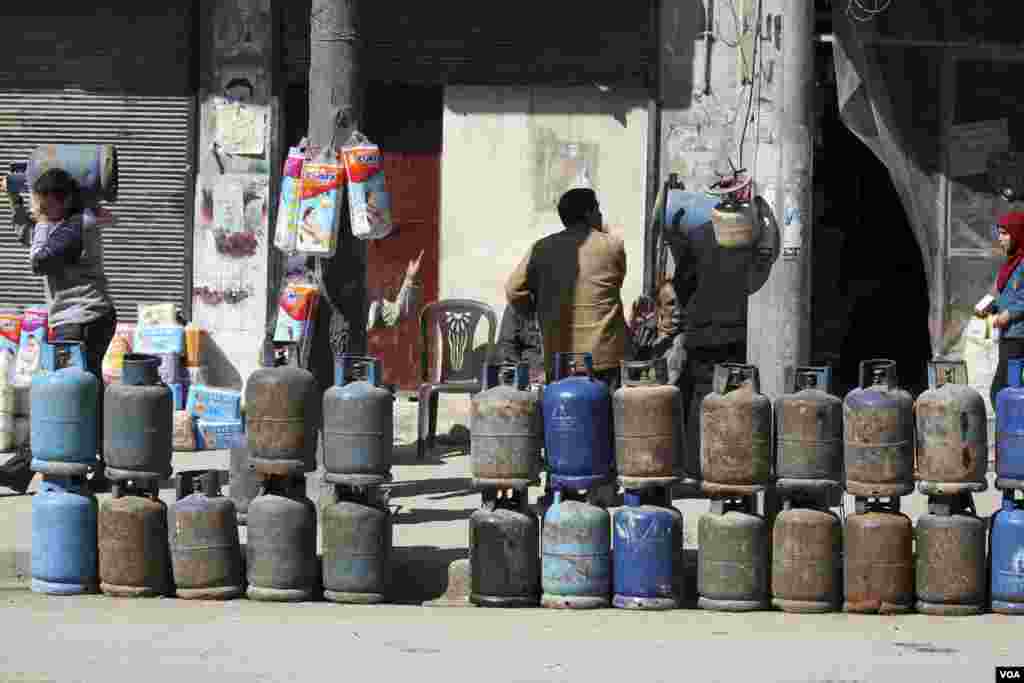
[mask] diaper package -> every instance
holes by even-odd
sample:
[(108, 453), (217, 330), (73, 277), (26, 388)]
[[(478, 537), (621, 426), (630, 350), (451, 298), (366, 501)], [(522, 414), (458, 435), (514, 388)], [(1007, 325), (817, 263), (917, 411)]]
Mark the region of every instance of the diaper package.
[(47, 328), (48, 314), (46, 308), (30, 308), (25, 311), (22, 321), (18, 352), (15, 373), (15, 382), (22, 384), (30, 384), (32, 376), (41, 371), (54, 369), (44, 367), (44, 356), (48, 356), (49, 344), (47, 340), (48, 332)]
[(393, 231), (390, 196), (387, 190), (381, 152), (378, 146), (372, 143), (357, 131), (342, 151), (348, 182), (348, 194), (352, 233), (358, 238), (366, 240), (381, 239), (389, 235)]
[(277, 343), (289, 343), (298, 342), (306, 336), (312, 334), (319, 298), (319, 288), (313, 285), (294, 283), (289, 283), (279, 298), (278, 303), (278, 309), (273, 340)]
[(215, 388), (204, 385), (191, 385), (188, 392), (188, 398), (186, 410), (195, 418), (215, 421), (241, 420), (241, 392), (229, 389)]
[(121, 382), (123, 368), (123, 361), (125, 354), (132, 353), (136, 328), (135, 324), (118, 323), (113, 337), (103, 357), (101, 370), (104, 382), (109, 383)]
[(223, 420), (219, 421), (199, 419), (197, 424), (196, 433), (197, 448), (201, 450), (222, 450), (245, 447), (246, 441), (244, 426), (242, 420)]
[(280, 250), (286, 253), (296, 252), (298, 234), (300, 195), (305, 154), (305, 147), (300, 142), (300, 146), (290, 148), (284, 165), (274, 241), (275, 246)]
[(323, 257), (332, 257), (336, 251), (338, 223), (337, 216), (341, 188), (345, 183), (345, 172), (343, 164), (338, 158), (332, 159), (328, 156), (314, 162), (305, 162), (303, 167), (298, 215), (296, 250), (301, 253)]
[(192, 451), (196, 450), (196, 445), (195, 422), (192, 416), (186, 411), (176, 411), (173, 416), (173, 424), (172, 447), (174, 451)]
[(185, 351), (185, 328), (180, 325), (141, 326), (137, 328), (134, 343), (134, 353), (161, 355), (166, 354), (175, 354), (182, 355)]
[(0, 383), (10, 383), (14, 381), (17, 357), (20, 344), (22, 321), (22, 315), (13, 313), (0, 313)]
[(168, 326), (177, 324), (176, 313), (176, 305), (173, 303), (164, 303), (160, 304), (138, 304), (138, 323), (140, 327), (161, 326)]

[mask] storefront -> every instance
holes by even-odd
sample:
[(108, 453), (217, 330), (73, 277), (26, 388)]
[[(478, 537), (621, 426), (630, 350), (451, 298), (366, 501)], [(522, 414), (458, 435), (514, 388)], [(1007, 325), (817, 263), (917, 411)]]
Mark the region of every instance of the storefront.
[[(193, 43), (195, 14), (193, 1), (152, 4), (107, 0), (98, 7), (91, 3), (49, 3), (46, 16), (32, 15), (30, 6), (5, 7), (0, 32), (0, 152), (0, 169), (5, 173), (11, 162), (22, 160), (40, 143), (108, 143), (118, 148), (120, 173), (118, 202), (113, 206), (118, 228), (105, 234), (105, 267), (121, 321), (135, 320), (138, 303), (163, 301), (180, 303), (188, 312), (191, 284), (190, 256), (195, 100)], [(0, 207), (0, 307), (23, 307), (44, 302), (41, 279), (31, 275), (25, 249), (16, 243), (10, 230), (10, 207), (3, 196)]]

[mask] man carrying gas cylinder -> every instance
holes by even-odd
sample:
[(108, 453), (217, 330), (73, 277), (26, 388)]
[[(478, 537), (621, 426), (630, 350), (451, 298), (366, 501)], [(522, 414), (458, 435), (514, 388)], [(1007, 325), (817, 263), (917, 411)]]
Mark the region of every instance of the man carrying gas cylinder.
[[(681, 391), (685, 415), (686, 433), (684, 445), (684, 489), (698, 485), (700, 476), (700, 409), (703, 398), (711, 391), (715, 365), (724, 362), (746, 363), (747, 348), (748, 298), (766, 283), (777, 254), (778, 232), (770, 207), (758, 196), (743, 209), (756, 224), (752, 230), (754, 244), (720, 243), (712, 219), (712, 214), (722, 197), (699, 192), (686, 191), (673, 176), (667, 185), (662, 226), (663, 239), (675, 265), (671, 283), (675, 299), (672, 303), (680, 309), (674, 317), (679, 320), (685, 359), (677, 384)], [(637, 356), (644, 357), (649, 353), (641, 342)], [(679, 346), (678, 341), (665, 347), (673, 349)]]

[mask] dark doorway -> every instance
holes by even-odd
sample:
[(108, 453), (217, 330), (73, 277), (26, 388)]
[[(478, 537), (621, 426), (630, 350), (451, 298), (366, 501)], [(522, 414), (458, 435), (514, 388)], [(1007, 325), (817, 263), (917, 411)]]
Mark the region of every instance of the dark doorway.
[(834, 393), (841, 396), (858, 385), (859, 362), (873, 358), (887, 358), (895, 361), (901, 386), (916, 395), (927, 388), (926, 365), (931, 356), (928, 327), (929, 299), (922, 256), (900, 199), (884, 165), (840, 120), (834, 81), (828, 77), (831, 69), (831, 46), (823, 46), (829, 54), (819, 54), (819, 139), (815, 168), (816, 222), (813, 270), (812, 320), (814, 360), (833, 364), (835, 376)]

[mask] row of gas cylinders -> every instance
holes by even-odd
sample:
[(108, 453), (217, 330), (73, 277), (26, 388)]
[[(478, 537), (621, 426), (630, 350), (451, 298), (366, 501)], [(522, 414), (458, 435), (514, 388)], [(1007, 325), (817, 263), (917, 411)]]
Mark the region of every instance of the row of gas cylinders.
[[(327, 389), (320, 402), (312, 373), (297, 367), (262, 368), (253, 373), (246, 384), (245, 403), (247, 441), (252, 465), (260, 475), (289, 476), (316, 468), (314, 455), (322, 411), (325, 478), (332, 483), (363, 486), (379, 484), (390, 479), (393, 432), (392, 395), (378, 384), (382, 369), (377, 359), (345, 355), (337, 360), (336, 386)], [(140, 354), (126, 354), (121, 383), (102, 388), (96, 378), (78, 365), (34, 376), (31, 389), (31, 417), (32, 469), (47, 475), (83, 476), (96, 464), (99, 393), (103, 389), (103, 455), (110, 480), (156, 481), (168, 477), (172, 471), (173, 397), (170, 389), (158, 379), (159, 357)], [(214, 415), (218, 409), (215, 395), (196, 409)]]
[(178, 500), (169, 507), (159, 499), (156, 487), (129, 482), (114, 484), (112, 497), (99, 504), (83, 478), (46, 475), (33, 501), (32, 530), (32, 591), (67, 595), (96, 592), (122, 597), (175, 596), (186, 599), (228, 599), (247, 594), (252, 600), (295, 601), (311, 599), (322, 583), (325, 598), (338, 602), (372, 603), (383, 600), (388, 577), (391, 536), (390, 512), (374, 491), (336, 488), (334, 500), (322, 509), (323, 559), (317, 557), (317, 510), (304, 493), (304, 478), (267, 477), (260, 495), (250, 503), (245, 557), (241, 550), (234, 502), (220, 495), (217, 472), (179, 474)]
[[(861, 384), (842, 400), (828, 393), (830, 369), (807, 367), (796, 370), (795, 392), (781, 396), (775, 403), (760, 393), (756, 366), (728, 363), (716, 366), (713, 391), (704, 398), (700, 411), (700, 454), (683, 453), (681, 396), (678, 388), (667, 384), (664, 361), (622, 363), (623, 386), (611, 396), (606, 385), (592, 377), (590, 354), (555, 354), (556, 381), (545, 387), (541, 398), (525, 389), (525, 368), (497, 370), (498, 384), (473, 398), (471, 459), (474, 479), (481, 484), (516, 488), (538, 478), (543, 445), (550, 488), (590, 489), (615, 475), (627, 490), (666, 485), (684, 475), (700, 481), (707, 495), (753, 495), (773, 483), (783, 491), (820, 490), (842, 484), (855, 497), (892, 497), (911, 493), (916, 479), (922, 494), (944, 495), (985, 490), (988, 447), (986, 407), (981, 396), (966, 384), (966, 369), (962, 363), (930, 363), (931, 387), (915, 400), (897, 384), (895, 363), (884, 359), (861, 363)], [(1024, 450), (1008, 437), (1001, 440), (1000, 476), (1024, 480)], [(1000, 405), (1007, 415), (1020, 415), (1017, 441), (1024, 445), (1024, 389), (1011, 389)]]
[[(771, 537), (765, 519), (753, 511), (752, 496), (717, 500), (700, 520), (697, 576), (698, 608), (723, 611), (767, 610), (771, 605), (788, 612), (900, 613), (913, 611), (948, 616), (980, 614), (987, 609), (1008, 614), (1024, 614), (1024, 570), (1017, 560), (1024, 552), (1024, 505), (1007, 492), (1002, 509), (993, 516), (991, 529), (975, 514), (970, 494), (932, 498), (929, 513), (919, 518), (916, 531), (907, 516), (899, 512), (898, 500), (858, 499), (856, 513), (847, 517), (845, 531), (838, 515), (807, 500), (790, 502), (776, 518)], [(471, 602), (484, 606), (533, 606), (580, 609), (606, 607), (654, 610), (678, 608), (683, 595), (682, 518), (662, 489), (626, 493), (626, 505), (613, 515), (578, 495), (559, 490), (541, 525), (524, 507), (519, 493), (493, 496), (470, 519)]]

